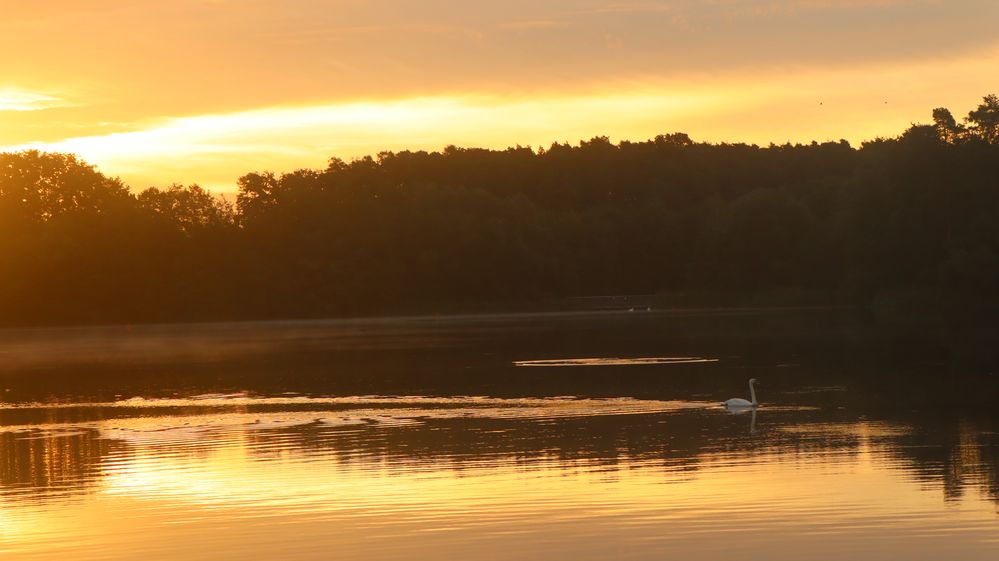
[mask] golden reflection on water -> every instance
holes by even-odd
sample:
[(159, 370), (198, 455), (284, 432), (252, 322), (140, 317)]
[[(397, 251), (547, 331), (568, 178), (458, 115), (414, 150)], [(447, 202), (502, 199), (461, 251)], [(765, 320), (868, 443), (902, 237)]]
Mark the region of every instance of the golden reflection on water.
[(341, 403), (269, 403), (284, 410), (255, 412), (252, 397), (231, 397), (234, 406), (206, 412), (187, 403), (153, 403), (112, 413), (103, 404), (76, 413), (82, 418), (71, 421), (51, 411), (34, 412), (45, 420), (8, 426), (0, 435), (0, 553), (3, 559), (621, 559), (721, 559), (736, 554), (749, 559), (992, 559), (999, 550), (999, 519), (996, 514), (995, 455), (988, 433), (969, 423), (961, 424), (952, 442), (926, 441), (915, 428), (901, 423), (829, 419), (822, 410), (761, 409), (752, 435), (749, 416), (731, 416), (701, 403), (614, 400), (450, 398), (446, 400), (359, 398), (348, 408)]

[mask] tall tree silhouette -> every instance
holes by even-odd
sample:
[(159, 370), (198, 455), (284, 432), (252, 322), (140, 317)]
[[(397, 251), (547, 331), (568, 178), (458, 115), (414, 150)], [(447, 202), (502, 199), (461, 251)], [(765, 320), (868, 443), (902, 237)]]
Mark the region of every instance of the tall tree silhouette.
[(993, 94), (983, 97), (983, 102), (974, 110), (969, 113), (967, 120), (971, 125), (971, 130), (980, 138), (986, 142), (991, 143), (999, 142), (999, 96)]

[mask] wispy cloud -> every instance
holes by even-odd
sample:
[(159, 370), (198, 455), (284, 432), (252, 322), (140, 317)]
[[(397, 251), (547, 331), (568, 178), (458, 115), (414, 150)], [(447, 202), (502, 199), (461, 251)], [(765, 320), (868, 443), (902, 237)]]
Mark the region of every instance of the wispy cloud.
[(55, 96), (47, 94), (11, 88), (0, 88), (0, 111), (35, 111), (58, 107), (63, 107), (69, 105), (65, 101)]
[(943, 0), (752, 0), (748, 1), (736, 0), (717, 0), (715, 4), (725, 9), (730, 14), (765, 16), (770, 15), (788, 15), (801, 12), (816, 11), (830, 11), (863, 10), (874, 8), (905, 8), (909, 9), (920, 6), (940, 5)]
[(291, 44), (309, 44), (340, 40), (347, 40), (359, 38), (407, 35), (427, 37), (451, 36), (477, 40), (482, 38), (483, 32), (472, 25), (448, 25), (433, 23), (387, 24), (377, 24), (350, 26), (325, 25), (309, 28), (300, 28), (281, 30), (261, 30), (258, 35), (281, 42)]
[(251, 170), (247, 165), (284, 169), (321, 165), (330, 156), (352, 157), (388, 149), (439, 149), (449, 144), (501, 147), (517, 143), (539, 145), (610, 133), (615, 126), (633, 126), (648, 121), (650, 114), (661, 117), (698, 114), (712, 108), (718, 101), (707, 94), (632, 91), (585, 96), (552, 95), (511, 98), (482, 95), (471, 95), (332, 104), (302, 107), (279, 107), (225, 114), (168, 119), (139, 130), (70, 138), (55, 142), (36, 142), (5, 148), (9, 150), (35, 149), (75, 153), (109, 173), (121, 175), (138, 187), (154, 183), (196, 180), (209, 187), (229, 191), (237, 175)]
[(651, 1), (639, 1), (637, 2), (614, 2), (602, 4), (577, 12), (583, 14), (637, 14), (660, 13), (674, 12), (674, 7), (671, 3)]
[(567, 21), (548, 19), (542, 20), (529, 20), (508, 22), (500, 24), (500, 28), (518, 30), (537, 30), (563, 28), (569, 27), (573, 24)]

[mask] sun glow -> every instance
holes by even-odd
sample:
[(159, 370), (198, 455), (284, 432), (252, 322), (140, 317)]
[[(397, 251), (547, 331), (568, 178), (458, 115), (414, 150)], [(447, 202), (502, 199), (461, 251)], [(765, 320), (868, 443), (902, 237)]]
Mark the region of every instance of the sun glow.
[(5, 111), (6, 130), (0, 128), (0, 151), (33, 149), (75, 153), (107, 174), (120, 177), (135, 189), (178, 183), (198, 183), (217, 192), (234, 191), (238, 176), (254, 171), (286, 172), (305, 167), (322, 169), (331, 156), (348, 159), (386, 151), (439, 150), (449, 145), (498, 149), (519, 145), (546, 147), (556, 142), (575, 142), (606, 134), (613, 140), (646, 140), (658, 134), (681, 131), (698, 141), (771, 143), (849, 140), (855, 142), (899, 134), (914, 122), (928, 119), (932, 107), (948, 106), (960, 116), (994, 86), (989, 83), (992, 69), (999, 65), (999, 47), (993, 47), (947, 58), (834, 66), (819, 69), (807, 67), (749, 72), (699, 73), (669, 78), (651, 75), (603, 80), (557, 88), (480, 90), (429, 93), (420, 95), (291, 102), (239, 110), (114, 120), (96, 100), (91, 106), (70, 104), (53, 95), (14, 88), (0, 89), (0, 111)]
[(324, 104), (306, 107), (277, 107), (223, 114), (166, 119), (132, 131), (72, 138), (54, 142), (33, 142), (7, 148), (13, 150), (33, 149), (75, 153), (110, 173), (124, 175), (136, 188), (172, 177), (173, 181), (197, 180), (217, 190), (231, 190), (236, 177), (260, 166), (287, 170), (305, 166), (322, 166), (331, 155), (349, 158), (386, 150), (439, 149), (449, 144), (470, 145), (500, 148), (519, 143), (539, 146), (558, 141), (575, 141), (621, 127), (632, 129), (655, 115), (658, 119), (703, 113), (718, 103), (718, 95), (640, 92), (573, 97), (549, 95), (528, 100), (481, 95), (452, 96)]

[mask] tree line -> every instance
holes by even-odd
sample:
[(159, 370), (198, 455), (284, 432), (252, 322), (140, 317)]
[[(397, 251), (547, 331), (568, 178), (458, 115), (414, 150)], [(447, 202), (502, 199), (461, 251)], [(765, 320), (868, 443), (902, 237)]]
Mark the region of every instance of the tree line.
[(960, 123), (946, 108), (934, 109), (932, 124), (916, 124), (895, 138), (880, 138), (852, 148), (847, 141), (763, 146), (695, 142), (684, 133), (661, 135), (648, 141), (611, 143), (606, 137), (541, 149), (518, 147), (501, 150), (450, 147), (438, 152), (385, 152), (347, 162), (333, 157), (325, 169), (304, 169), (289, 173), (253, 172), (240, 177), (235, 201), (224, 200), (195, 185), (133, 191), (70, 154), (30, 151), (0, 154), (0, 322), (7, 324), (99, 323), (311, 317), (469, 310), (484, 306), (529, 308), (578, 296), (606, 294), (660, 294), (664, 302), (745, 304), (769, 295), (768, 303), (838, 303), (888, 310), (895, 316), (928, 315), (962, 323), (986, 323), (999, 309), (999, 98), (991, 94)]

